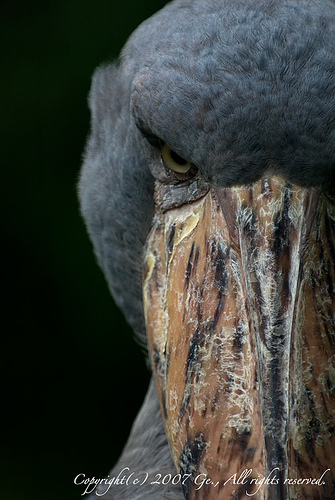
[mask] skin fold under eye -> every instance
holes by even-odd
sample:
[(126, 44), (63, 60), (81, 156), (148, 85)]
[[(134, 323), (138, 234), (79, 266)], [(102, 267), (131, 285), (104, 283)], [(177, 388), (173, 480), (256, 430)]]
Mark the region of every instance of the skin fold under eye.
[(200, 172), (196, 166), (179, 155), (174, 151), (165, 143), (162, 142), (159, 144), (161, 160), (159, 169), (157, 164), (155, 171), (152, 168), (152, 173), (159, 182), (156, 184), (155, 193), (155, 201), (157, 206), (164, 212), (172, 208), (191, 203), (205, 195), (210, 188), (203, 178)]

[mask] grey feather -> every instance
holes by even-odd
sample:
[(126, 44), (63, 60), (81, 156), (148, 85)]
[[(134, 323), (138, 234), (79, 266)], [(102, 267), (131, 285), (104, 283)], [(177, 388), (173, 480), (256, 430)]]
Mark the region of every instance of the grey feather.
[[(173, 485), (171, 480), (165, 485), (160, 482), (169, 473), (173, 479), (177, 473), (171, 458), (169, 448), (167, 443), (154, 383), (153, 379), (142, 407), (135, 421), (127, 444), (118, 462), (109, 474), (109, 479), (126, 477), (133, 473), (128, 484), (115, 484), (115, 480), (109, 489), (104, 484), (96, 489), (106, 500), (154, 500), (184, 500), (180, 484)], [(132, 481), (136, 478), (145, 479), (148, 473), (148, 478), (144, 484), (133, 485)], [(86, 500), (93, 500), (97, 498), (95, 493)]]
[[(334, 3), (321, 0), (241, 1), (207, 2), (196, 0), (192, 2), (180, 1), (171, 4), (148, 23), (142, 25), (126, 47), (125, 57), (136, 57), (137, 66), (132, 88), (132, 106), (137, 125), (146, 132), (161, 137), (173, 150), (200, 168), (206, 179), (217, 185), (227, 186), (253, 182), (265, 173), (278, 173), (301, 185), (310, 186), (326, 182), (334, 168), (335, 148), (335, 12)], [(137, 48), (144, 46), (146, 50), (140, 55)]]
[(142, 268), (141, 263), (142, 249), (149, 230), (153, 213), (153, 180), (147, 164), (140, 153), (142, 140), (129, 111), (129, 83), (123, 72), (116, 65), (98, 68), (94, 76), (90, 97), (90, 105), (92, 116), (92, 127), (91, 134), (87, 147), (79, 185), (79, 191), (82, 212), (92, 239), (98, 260), (104, 272), (116, 302), (124, 312), (129, 322), (137, 334), (144, 337), (144, 322), (142, 310), (141, 285)]

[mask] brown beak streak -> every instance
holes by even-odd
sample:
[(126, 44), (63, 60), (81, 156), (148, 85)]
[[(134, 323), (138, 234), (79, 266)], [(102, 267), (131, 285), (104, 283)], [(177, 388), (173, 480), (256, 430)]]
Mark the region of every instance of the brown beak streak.
[[(187, 499), (264, 499), (334, 499), (335, 463), (335, 294), (335, 209), (319, 190), (294, 186), (277, 177), (263, 179), (247, 187), (213, 189), (197, 202), (161, 213), (158, 209), (147, 244), (144, 284), (144, 302), (150, 354), (168, 440), (177, 470), (182, 476), (190, 475), (183, 487)], [(204, 478), (209, 480), (198, 488)]]

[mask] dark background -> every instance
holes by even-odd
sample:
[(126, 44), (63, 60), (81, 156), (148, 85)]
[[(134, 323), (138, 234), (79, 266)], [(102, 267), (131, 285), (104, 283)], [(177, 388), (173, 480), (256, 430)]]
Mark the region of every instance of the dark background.
[(82, 153), (89, 127), (87, 100), (92, 72), (98, 64), (116, 58), (127, 38), (138, 24), (167, 3), (159, 0), (56, 0), (9, 1), (0, 13), (1, 78), (1, 219), (2, 317), (0, 358), (1, 380), (0, 486), (1, 498), (8, 500), (79, 499), (83, 490), (72, 482), (78, 473), (99, 477), (106, 475), (120, 453), (145, 393), (149, 378), (141, 348), (135, 343), (131, 331), (112, 301), (103, 276), (95, 261), (91, 245), (79, 214), (76, 187)]

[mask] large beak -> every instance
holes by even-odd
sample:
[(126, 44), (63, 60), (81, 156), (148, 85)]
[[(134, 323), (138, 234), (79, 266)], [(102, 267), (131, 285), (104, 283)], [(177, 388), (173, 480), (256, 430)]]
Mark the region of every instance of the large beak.
[(263, 179), (249, 186), (211, 190), (197, 202), (157, 214), (147, 243), (144, 300), (150, 354), (167, 435), (175, 465), (187, 499), (283, 499), (335, 499), (335, 292), (335, 209), (319, 190), (296, 187), (278, 177)]

